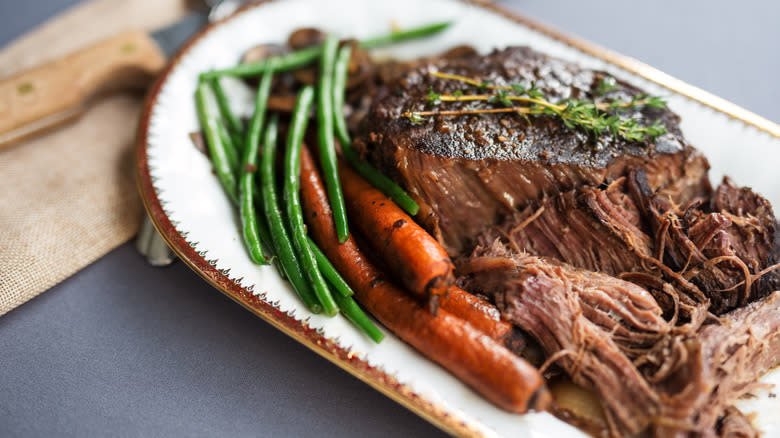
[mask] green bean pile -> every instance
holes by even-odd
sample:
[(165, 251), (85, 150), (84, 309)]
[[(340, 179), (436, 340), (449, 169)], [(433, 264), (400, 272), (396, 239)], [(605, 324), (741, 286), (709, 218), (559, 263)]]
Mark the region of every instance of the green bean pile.
[[(352, 47), (349, 43), (339, 46), (339, 40), (334, 35), (327, 35), (323, 43), (252, 63), (241, 64), (231, 68), (205, 72), (200, 75), (195, 95), (197, 113), (215, 173), (227, 196), (239, 208), (243, 241), (250, 259), (256, 264), (265, 265), (273, 260), (282, 276), (289, 280), (297, 294), (310, 311), (332, 316), (340, 312), (375, 342), (380, 342), (384, 335), (352, 299), (353, 291), (323, 253), (307, 235), (300, 204), (300, 152), (314, 101), (320, 162), (339, 240), (344, 243), (350, 235), (338, 172), (335, 136), (347, 161), (363, 176), (413, 216), (420, 208), (405, 191), (362, 159), (353, 148), (343, 112), (348, 71)], [(289, 122), (284, 153), (284, 171), (282, 187), (278, 187), (275, 168), (278, 146), (279, 114), (267, 115), (268, 100), (275, 74), (316, 64), (319, 68), (317, 87), (305, 86), (300, 89)], [(226, 76), (245, 78), (260, 77), (253, 114), (247, 125), (232, 112), (229, 98), (221, 81)], [(427, 36), (442, 31), (450, 25), (447, 21), (361, 41), (360, 48), (371, 48)]]

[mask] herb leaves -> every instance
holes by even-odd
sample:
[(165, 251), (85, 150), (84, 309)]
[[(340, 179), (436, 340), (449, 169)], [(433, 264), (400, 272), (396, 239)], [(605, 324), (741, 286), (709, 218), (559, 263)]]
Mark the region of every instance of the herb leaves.
[(657, 120), (650, 125), (642, 125), (636, 118), (620, 116), (622, 113), (647, 107), (664, 109), (667, 103), (661, 98), (656, 96), (636, 95), (630, 101), (617, 99), (605, 99), (604, 95), (619, 88), (615, 79), (611, 77), (605, 77), (594, 91), (595, 100), (565, 99), (554, 103), (545, 97), (543, 92), (533, 84), (526, 86), (519, 84), (500, 86), (459, 75), (437, 72), (429, 72), (433, 76), (444, 79), (453, 80), (473, 86), (486, 93), (480, 94), (467, 94), (459, 90), (449, 94), (440, 94), (429, 88), (426, 99), (428, 104), (433, 107), (446, 102), (465, 101), (482, 101), (502, 107), (497, 108), (452, 110), (408, 111), (402, 114), (414, 124), (421, 124), (427, 116), (452, 116), (476, 114), (507, 113), (514, 112), (524, 117), (543, 115), (557, 116), (570, 129), (578, 128), (598, 137), (608, 134), (630, 141), (638, 142), (656, 138), (666, 133), (666, 128), (662, 122)]

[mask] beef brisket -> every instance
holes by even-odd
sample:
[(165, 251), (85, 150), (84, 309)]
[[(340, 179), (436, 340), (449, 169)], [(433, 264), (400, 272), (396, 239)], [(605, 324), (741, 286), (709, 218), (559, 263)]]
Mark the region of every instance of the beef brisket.
[(780, 362), (780, 297), (778, 292), (702, 325), (681, 324), (661, 318), (662, 310), (648, 291), (634, 284), (607, 275), (574, 268), (562, 263), (516, 252), (496, 241), (487, 248), (480, 247), (462, 266), (460, 282), (465, 287), (492, 297), (504, 318), (521, 327), (538, 340), (550, 360), (562, 367), (576, 383), (596, 391), (603, 403), (612, 435), (619, 436), (650, 430), (657, 436), (688, 436), (693, 432), (704, 435), (714, 434), (718, 427), (750, 433), (755, 432), (731, 410), (734, 400), (751, 389), (751, 382)]
[[(529, 202), (586, 185), (596, 186), (616, 179), (634, 168), (644, 168), (651, 188), (669, 194), (677, 203), (709, 194), (706, 159), (688, 144), (680, 134), (678, 116), (667, 110), (647, 108), (628, 114), (646, 125), (660, 119), (669, 131), (652, 142), (628, 142), (608, 135), (597, 139), (577, 129), (569, 129), (558, 119), (547, 115), (527, 119), (511, 114), (490, 116), (430, 117), (418, 126), (401, 116), (407, 110), (425, 110), (429, 88), (441, 93), (464, 90), (465, 84), (435, 77), (428, 72), (434, 70), (466, 76), (498, 85), (520, 84), (537, 86), (552, 100), (567, 98), (592, 99), (606, 73), (581, 68), (574, 64), (553, 58), (524, 47), (512, 47), (483, 56), (474, 55), (434, 60), (417, 66), (380, 87), (364, 122), (363, 133), (355, 144), (378, 168), (405, 187), (422, 206), (418, 218), (453, 256), (468, 250), (476, 234), (517, 208), (522, 208)], [(607, 94), (611, 98), (631, 99), (643, 92), (619, 81), (617, 88)], [(467, 104), (460, 102), (447, 102), (447, 109), (458, 109)], [(481, 108), (491, 104), (470, 102), (469, 106)]]

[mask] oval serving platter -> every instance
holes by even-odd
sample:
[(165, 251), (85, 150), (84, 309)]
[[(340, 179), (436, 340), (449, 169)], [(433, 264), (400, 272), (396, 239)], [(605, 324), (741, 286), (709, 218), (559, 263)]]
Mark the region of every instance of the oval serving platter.
[[(246, 49), (260, 42), (281, 42), (297, 27), (314, 26), (344, 37), (366, 37), (390, 30), (391, 25), (405, 28), (458, 17), (451, 28), (436, 37), (375, 50), (375, 56), (408, 59), (439, 53), (455, 45), (470, 44), (482, 53), (509, 45), (528, 45), (542, 52), (602, 70), (645, 89), (650, 94), (668, 96), (669, 107), (683, 117), (681, 126), (689, 141), (704, 152), (711, 164), (710, 180), (718, 182), (726, 172), (740, 184), (752, 187), (780, 206), (780, 187), (774, 175), (773, 163), (780, 163), (780, 126), (638, 62), (577, 39), (559, 33), (533, 21), (488, 5), (456, 0), (369, 2), (357, 0), (277, 0), (249, 6), (223, 21), (206, 27), (180, 51), (149, 93), (139, 129), (137, 153), (138, 182), (143, 201), (156, 228), (179, 257), (213, 286), (291, 337), (449, 433), (462, 436), (587, 436), (547, 413), (513, 415), (496, 408), (450, 374), (390, 334), (376, 346), (341, 317), (329, 318), (309, 313), (286, 282), (281, 279), (274, 268), (254, 265), (246, 255), (238, 230), (238, 216), (212, 172), (211, 163), (192, 144), (188, 133), (199, 130), (193, 98), (199, 72), (234, 65)], [(769, 398), (769, 391), (757, 391), (757, 397), (737, 404), (745, 412), (758, 412), (755, 425), (769, 435), (780, 434), (780, 420), (769, 413), (780, 411), (780, 398)], [(237, 111), (250, 113), (252, 96), (237, 87), (232, 89)], [(762, 378), (762, 382), (780, 384), (780, 372), (776, 369)]]

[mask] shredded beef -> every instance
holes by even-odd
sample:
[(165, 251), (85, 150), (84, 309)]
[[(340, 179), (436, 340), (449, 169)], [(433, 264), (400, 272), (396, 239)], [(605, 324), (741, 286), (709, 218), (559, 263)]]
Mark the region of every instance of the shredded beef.
[[(541, 368), (555, 364), (580, 385), (595, 391), (604, 405), (610, 435), (619, 436), (649, 432), (658, 437), (757, 437), (747, 417), (733, 407), (734, 400), (749, 391), (760, 375), (780, 362), (780, 235), (770, 203), (750, 189), (738, 187), (727, 177), (714, 191), (709, 183), (707, 160), (685, 140), (679, 128), (679, 117), (668, 109), (642, 108), (627, 114), (644, 124), (661, 121), (668, 133), (651, 141), (631, 142), (610, 134), (596, 137), (567, 126), (552, 115), (525, 118), (512, 114), (428, 118), (414, 125), (402, 113), (430, 109), (429, 93), (452, 93), (465, 90), (463, 83), (431, 75), (436, 70), (502, 86), (532, 83), (552, 99), (594, 99), (605, 72), (589, 70), (522, 47), (511, 47), (484, 55), (463, 47), (438, 57), (368, 68), (361, 86), (352, 83), (347, 99), (354, 110), (349, 126), (361, 125), (354, 146), (365, 158), (407, 190), (421, 207), (417, 218), (457, 260), (460, 285), (493, 301), (506, 319), (527, 333), (547, 357)], [(644, 92), (619, 80), (610, 98), (633, 99)], [(447, 109), (489, 108), (490, 102), (447, 102)], [(526, 338), (517, 332), (517, 352), (526, 345)]]
[(725, 438), (759, 438), (760, 434), (753, 427), (749, 419), (744, 414), (734, 407), (729, 407), (720, 421), (718, 429), (720, 437)]
[(489, 248), (481, 249), (459, 269), (465, 275), (461, 280), (466, 288), (488, 295), (494, 300), (503, 317), (526, 331), (539, 342), (545, 353), (567, 372), (575, 383), (594, 390), (603, 401), (608, 417), (615, 431), (637, 433), (647, 428), (652, 417), (658, 414), (659, 398), (625, 352), (642, 350), (668, 333), (671, 327), (661, 316), (662, 311), (647, 291), (630, 283), (605, 275), (578, 269), (509, 251), (497, 242)]
[(780, 291), (717, 318), (711, 318), (698, 325), (663, 318), (664, 311), (653, 297), (654, 293), (633, 283), (607, 275), (572, 267), (564, 263), (516, 252), (496, 241), (488, 247), (478, 247), (472, 256), (461, 263), (459, 281), (467, 288), (491, 297), (505, 318), (525, 330), (539, 342), (548, 359), (564, 369), (574, 382), (594, 390), (603, 402), (612, 435), (619, 436), (650, 430), (657, 436), (685, 436), (713, 434), (739, 424), (727, 413), (735, 399), (749, 391), (757, 378), (780, 361)]
[(710, 199), (695, 198), (684, 205), (678, 204), (650, 189), (643, 171), (632, 171), (627, 178), (619, 178), (605, 187), (585, 187), (546, 198), (513, 215), (500, 225), (490, 228), (476, 239), (484, 247), (497, 238), (515, 250), (560, 260), (577, 267), (638, 280), (642, 285), (651, 280), (636, 274), (644, 273), (671, 283), (686, 296), (686, 304), (700, 303), (707, 305), (709, 311), (719, 314), (738, 307), (767, 294), (777, 282), (774, 248), (776, 222), (769, 202), (749, 189), (736, 187), (726, 178)]

